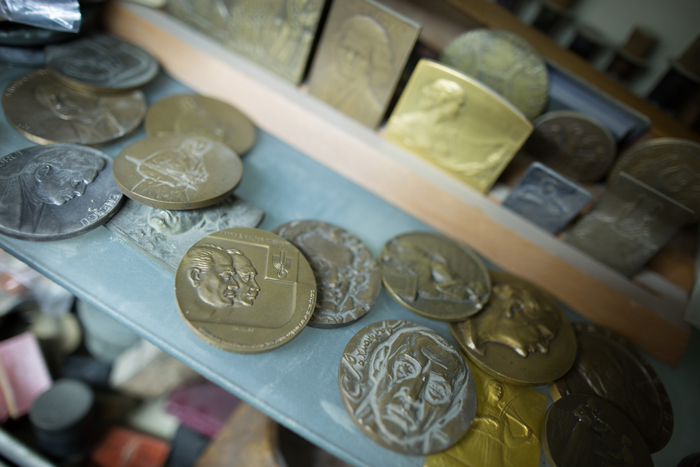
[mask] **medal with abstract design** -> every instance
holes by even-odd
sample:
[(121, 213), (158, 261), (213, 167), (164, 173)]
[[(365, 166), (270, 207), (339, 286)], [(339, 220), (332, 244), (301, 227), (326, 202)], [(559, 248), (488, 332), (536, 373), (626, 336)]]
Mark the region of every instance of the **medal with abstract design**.
[(360, 330), (350, 341), (343, 352), (338, 373), (338, 381), (341, 400), (350, 417), (363, 433), (385, 448), (407, 455), (427, 455), (442, 451), (457, 443), (469, 429), (476, 412), (476, 394), (474, 378), (459, 352), (443, 338), (428, 328), (402, 320), (388, 320), (374, 323)]
[(379, 256), (382, 273), (382, 280), (391, 296), (407, 309), (421, 316), (436, 320), (452, 322), (463, 320), (481, 310), (489, 299), (491, 291), (491, 281), (487, 269), (477, 254), (467, 247), (460, 245), (445, 237), (427, 232), (413, 232), (399, 235), (385, 244)]
[(595, 395), (611, 403), (632, 422), (645, 440), (651, 453), (660, 451), (670, 440), (673, 428), (673, 413), (669, 397), (659, 377), (640, 352), (627, 341), (608, 330), (589, 323), (574, 323), (578, 346), (578, 354), (573, 367), (567, 374), (550, 385), (550, 392), (554, 400), (574, 393)]
[(175, 276), (175, 294), (180, 315), (198, 337), (213, 346), (237, 353), (258, 353), (272, 350), (287, 343), (301, 332), (310, 319), (316, 304), (316, 284), (311, 267), (298, 249), (282, 237), (263, 230), (251, 228), (232, 228), (213, 233), (193, 245), (181, 260)]
[(573, 365), (576, 355), (576, 339), (571, 325), (557, 302), (545, 291), (522, 279), (504, 272), (490, 271), (492, 283), (492, 293), (489, 301), (481, 312), (463, 322), (449, 324), (450, 332), (459, 343), (471, 361), (488, 373), (499, 379), (514, 384), (534, 386), (549, 383), (563, 376)]
[(368, 248), (358, 237), (337, 226), (319, 221), (304, 220), (287, 223), (276, 227), (273, 232), (289, 240), (303, 252), (314, 271), (319, 288), (319, 292), (315, 312), (308, 326), (324, 328), (334, 328), (351, 324), (368, 313), (378, 298), (381, 290), (381, 273), (377, 262)]
[(487, 192), (531, 133), (532, 125), (518, 110), (485, 86), (472, 78), (441, 64), (427, 60), (420, 60), (387, 123), (385, 137), (398, 144), (466, 184), (483, 193)]
[(693, 217), (693, 211), (653, 188), (622, 172), (614, 180), (593, 208), (569, 230), (565, 241), (624, 275), (631, 276), (637, 273), (663, 245), (667, 243), (676, 231)]

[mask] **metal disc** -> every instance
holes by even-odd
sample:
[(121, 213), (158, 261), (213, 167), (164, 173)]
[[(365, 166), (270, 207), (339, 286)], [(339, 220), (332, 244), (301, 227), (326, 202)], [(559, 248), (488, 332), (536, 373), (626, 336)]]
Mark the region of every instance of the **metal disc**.
[(476, 386), (471, 372), (459, 352), (443, 338), (427, 327), (401, 320), (388, 320), (374, 323), (360, 330), (350, 341), (343, 352), (338, 373), (338, 381), (341, 400), (350, 417), (363, 433), (385, 448), (407, 455), (423, 456), (443, 451), (456, 443), (465, 435), (476, 415)]
[(490, 271), (493, 285), (490, 301), (479, 314), (463, 322), (449, 324), (450, 332), (459, 343), (471, 361), (490, 374), (509, 383), (534, 386), (549, 383), (563, 376), (573, 365), (576, 355), (576, 339), (571, 325), (562, 310), (551, 296), (543, 290), (524, 280), (503, 272)]
[(112, 174), (110, 157), (95, 149), (83, 146), (66, 144), (28, 147), (0, 158), (0, 225), (0, 233), (23, 240), (44, 241), (63, 239), (78, 236), (103, 224), (113, 216), (120, 204), (122, 196), (115, 184)]
[(47, 65), (57, 78), (69, 86), (86, 91), (107, 93), (128, 91), (143, 87), (154, 79), (159, 71), (159, 66), (154, 57), (141, 48), (106, 34), (96, 34), (67, 43), (45, 47)]
[(558, 400), (549, 408), (545, 416), (542, 439), (545, 456), (552, 467), (580, 467), (622, 465), (641, 467), (650, 467), (654, 465), (646, 444), (631, 422), (611, 404), (595, 396), (580, 394), (572, 394)]
[(661, 381), (651, 366), (636, 348), (624, 339), (609, 330), (587, 323), (574, 323), (574, 329), (577, 337), (578, 353), (574, 366), (567, 374), (550, 385), (550, 392), (555, 400), (573, 393), (596, 395), (611, 403), (632, 422), (645, 440), (651, 452), (658, 452), (669, 442), (673, 428), (673, 413), (669, 397)]
[(381, 293), (381, 276), (379, 265), (366, 245), (356, 236), (339, 227), (324, 222), (309, 220), (302, 220), (287, 223), (276, 227), (273, 232), (287, 239), (300, 249), (309, 261), (314, 272), (319, 289), (316, 308), (308, 326), (323, 328), (335, 328), (348, 325), (365, 316), (371, 309)]
[(695, 212), (694, 222), (700, 219), (700, 144), (686, 140), (674, 138), (656, 138), (633, 146), (622, 154), (611, 171), (608, 184), (615, 182), (620, 176), (620, 172), (625, 172), (640, 181), (648, 185), (687, 207)]
[(491, 29), (476, 29), (463, 34), (446, 46), (441, 56), (441, 61), (479, 80), (509, 101), (531, 120), (541, 114), (547, 104), (549, 81), (545, 61), (529, 43), (517, 35), (507, 31)]
[(180, 314), (189, 328), (200, 338), (209, 344), (222, 349), (238, 353), (258, 353), (272, 350), (287, 343), (301, 332), (312, 316), (316, 302), (316, 284), (312, 269), (300, 251), (288, 241), (277, 235), (263, 230), (251, 228), (233, 228), (219, 231), (204, 238), (191, 247), (180, 262), (175, 277), (175, 296)]
[(424, 232), (414, 232), (400, 235), (385, 244), (379, 256), (383, 282), (391, 296), (407, 309), (421, 316), (442, 321), (456, 322), (461, 321), (478, 312), (488, 300), (491, 292), (491, 282), (489, 274), (481, 259), (470, 249), (440, 235)]
[(138, 202), (155, 208), (179, 210), (202, 208), (212, 205), (224, 199), (239, 182), (242, 176), (243, 166), (237, 154), (227, 146), (203, 137), (183, 135), (170, 135), (168, 136), (147, 138), (136, 142), (123, 149), (114, 160), (114, 176), (118, 187), (128, 197)]
[(256, 139), (256, 129), (247, 116), (233, 106), (219, 100), (193, 94), (172, 95), (155, 103), (149, 109), (144, 122), (145, 131), (148, 136), (163, 136), (171, 134), (184, 134), (202, 136), (226, 144), (242, 157), (252, 146)]
[(2, 99), (2, 106), (8, 123), (26, 138), (40, 144), (63, 143), (72, 143), (90, 145), (100, 145), (105, 144), (131, 133), (139, 126), (146, 113), (146, 101), (144, 93), (139, 91), (108, 95), (102, 95), (74, 90), (57, 81), (47, 69), (39, 69), (26, 74), (15, 80), (5, 89)]
[(596, 182), (605, 176), (613, 162), (616, 152), (616, 144), (610, 132), (597, 121), (583, 114), (570, 111), (554, 111), (538, 117), (533, 123), (535, 128), (524, 148), (531, 156), (565, 176), (579, 182)]

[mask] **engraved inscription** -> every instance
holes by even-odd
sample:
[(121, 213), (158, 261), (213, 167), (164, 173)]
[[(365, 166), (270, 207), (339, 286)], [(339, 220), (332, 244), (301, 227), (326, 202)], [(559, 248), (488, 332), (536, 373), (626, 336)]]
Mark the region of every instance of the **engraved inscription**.
[(115, 208), (114, 207), (121, 201), (121, 196), (115, 194), (110, 196), (106, 202), (100, 207), (96, 209), (92, 208), (88, 210), (90, 213), (89, 215), (81, 219), (80, 222), (83, 226), (87, 226), (97, 221), (102, 218)]

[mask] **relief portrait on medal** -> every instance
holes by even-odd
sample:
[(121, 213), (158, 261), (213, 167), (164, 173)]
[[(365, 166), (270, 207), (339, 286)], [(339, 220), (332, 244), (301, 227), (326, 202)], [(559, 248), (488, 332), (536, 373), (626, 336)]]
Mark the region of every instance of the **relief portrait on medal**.
[(188, 263), (189, 267), (187, 273), (190, 283), (195, 289), (200, 300), (206, 304), (217, 309), (231, 307), (251, 307), (261, 290), (256, 280), (257, 272), (248, 258), (239, 249), (225, 249), (217, 245), (205, 244), (191, 249), (187, 254)]
[(368, 126), (375, 126), (382, 115), (392, 82), (393, 58), (389, 35), (382, 25), (372, 17), (358, 14), (345, 19), (336, 30), (326, 34), (327, 51), (324, 57), (319, 53), (317, 68), (314, 72), (318, 77), (311, 86), (311, 92), (324, 101), (349, 116)]
[(156, 198), (165, 193), (170, 197), (179, 197), (189, 201), (189, 194), (196, 191), (209, 179), (209, 173), (206, 168), (203, 157), (212, 147), (212, 142), (204, 138), (185, 138), (178, 148), (169, 148), (156, 151), (141, 160), (127, 155), (126, 159), (135, 164), (137, 173), (143, 178), (133, 186), (132, 191), (137, 191), (143, 196)]
[(467, 347), (479, 355), (484, 355), (486, 351), (485, 344), (494, 343), (509, 347), (522, 357), (537, 353), (545, 354), (549, 352), (550, 343), (555, 339), (562, 325), (562, 320), (558, 310), (547, 306), (546, 301), (540, 300), (530, 291), (523, 287), (514, 286), (507, 284), (497, 284), (492, 287), (491, 299), (486, 309), (464, 323), (464, 336)]
[(38, 103), (50, 112), (35, 125), (45, 134), (56, 134), (55, 138), (65, 141), (71, 141), (87, 143), (114, 139), (125, 134), (127, 131), (112, 110), (117, 110), (123, 113), (133, 106), (133, 113), (138, 113), (139, 102), (125, 99), (120, 102), (116, 102), (111, 98), (99, 95), (75, 91), (57, 82), (50, 82), (35, 87), (35, 97)]
[(416, 454), (434, 452), (445, 449), (456, 442), (455, 433), (463, 432), (470, 423), (473, 414), (468, 407), (467, 397), (474, 397), (472, 390), (468, 392), (469, 372), (458, 352), (445, 341), (436, 339), (437, 335), (418, 326), (414, 325), (408, 328), (394, 330), (386, 339), (364, 339), (362, 344), (366, 351), (366, 360), (360, 371), (366, 372), (358, 382), (348, 375), (341, 380), (341, 389), (349, 399), (356, 420), (360, 420), (366, 429), (382, 440), (381, 444)]
[(0, 224), (19, 232), (32, 233), (46, 233), (57, 234), (62, 232), (61, 220), (51, 208), (65, 205), (75, 198), (84, 195), (87, 188), (97, 177), (100, 171), (105, 168), (106, 162), (101, 158), (74, 150), (62, 149), (46, 149), (43, 153), (31, 158), (18, 158), (2, 164), (0, 171)]

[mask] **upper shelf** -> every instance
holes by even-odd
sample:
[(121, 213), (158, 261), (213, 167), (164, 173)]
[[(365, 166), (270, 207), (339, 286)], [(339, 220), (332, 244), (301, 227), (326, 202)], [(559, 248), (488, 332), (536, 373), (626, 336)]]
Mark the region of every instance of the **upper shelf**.
[(261, 128), (391, 204), (447, 235), (471, 246), (492, 262), (513, 273), (525, 277), (549, 291), (564, 303), (592, 321), (617, 331), (646, 351), (672, 366), (678, 364), (689, 338), (689, 326), (682, 320), (687, 295), (662, 277), (654, 277), (663, 286), (652, 292), (564, 243), (420, 159), (385, 140), (377, 133), (355, 122), (294, 86), (230, 51), (218, 43), (162, 12), (124, 3), (112, 3), (106, 16), (108, 30), (149, 50), (172, 76), (201, 93), (229, 102), (248, 114)]

